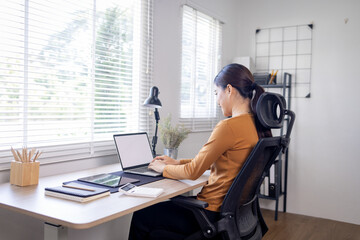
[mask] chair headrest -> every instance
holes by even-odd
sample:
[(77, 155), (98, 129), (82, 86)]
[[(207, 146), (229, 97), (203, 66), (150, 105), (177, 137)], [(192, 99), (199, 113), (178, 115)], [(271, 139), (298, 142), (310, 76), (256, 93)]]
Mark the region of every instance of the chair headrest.
[(284, 113), (286, 106), (286, 102), (283, 96), (279, 94), (266, 92), (262, 94), (261, 94), (256, 105), (256, 113), (260, 123), (266, 128), (281, 128), (283, 124), (284, 114)]

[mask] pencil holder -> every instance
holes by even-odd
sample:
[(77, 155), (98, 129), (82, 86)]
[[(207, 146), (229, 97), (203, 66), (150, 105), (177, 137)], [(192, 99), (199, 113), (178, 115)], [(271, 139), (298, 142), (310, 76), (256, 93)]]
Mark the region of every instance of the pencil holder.
[(12, 161), (11, 163), (10, 176), (10, 183), (15, 185), (22, 186), (34, 185), (38, 184), (39, 176), (39, 165), (40, 165), (39, 161), (31, 162), (26, 162)]

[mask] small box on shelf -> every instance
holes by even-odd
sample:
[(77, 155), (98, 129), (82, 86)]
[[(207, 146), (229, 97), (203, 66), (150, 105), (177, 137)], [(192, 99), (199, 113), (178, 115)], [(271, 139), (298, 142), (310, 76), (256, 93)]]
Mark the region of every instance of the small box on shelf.
[(265, 73), (254, 73), (253, 76), (254, 76), (254, 80), (257, 84), (262, 85), (276, 85), (277, 81), (276, 82), (277, 76), (275, 74)]
[(255, 73), (253, 74), (254, 80), (255, 82), (260, 85), (264, 85), (268, 84), (269, 80), (271, 76), (271, 74), (267, 73)]

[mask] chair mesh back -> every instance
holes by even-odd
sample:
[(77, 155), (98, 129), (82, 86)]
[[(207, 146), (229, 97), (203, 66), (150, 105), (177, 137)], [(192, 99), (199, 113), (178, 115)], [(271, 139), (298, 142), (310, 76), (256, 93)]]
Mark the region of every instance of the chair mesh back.
[(260, 140), (254, 148), (250, 154), (240, 172), (234, 180), (223, 202), (221, 212), (234, 212), (240, 206), (252, 200), (257, 193), (257, 191), (263, 179), (263, 173), (268, 171), (271, 165), (274, 161), (278, 155), (281, 149), (280, 140), (281, 142), (281, 137), (272, 137), (266, 138)]

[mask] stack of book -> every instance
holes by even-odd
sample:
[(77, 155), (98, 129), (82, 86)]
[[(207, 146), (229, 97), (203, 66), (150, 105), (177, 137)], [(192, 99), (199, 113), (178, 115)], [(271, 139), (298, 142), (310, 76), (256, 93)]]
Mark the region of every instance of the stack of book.
[(90, 201), (110, 195), (110, 193), (109, 189), (102, 188), (90, 186), (85, 185), (74, 182), (72, 182), (65, 185), (54, 187), (49, 188), (45, 188), (45, 195), (55, 197), (61, 198), (73, 201), (82, 202), (86, 202)]

